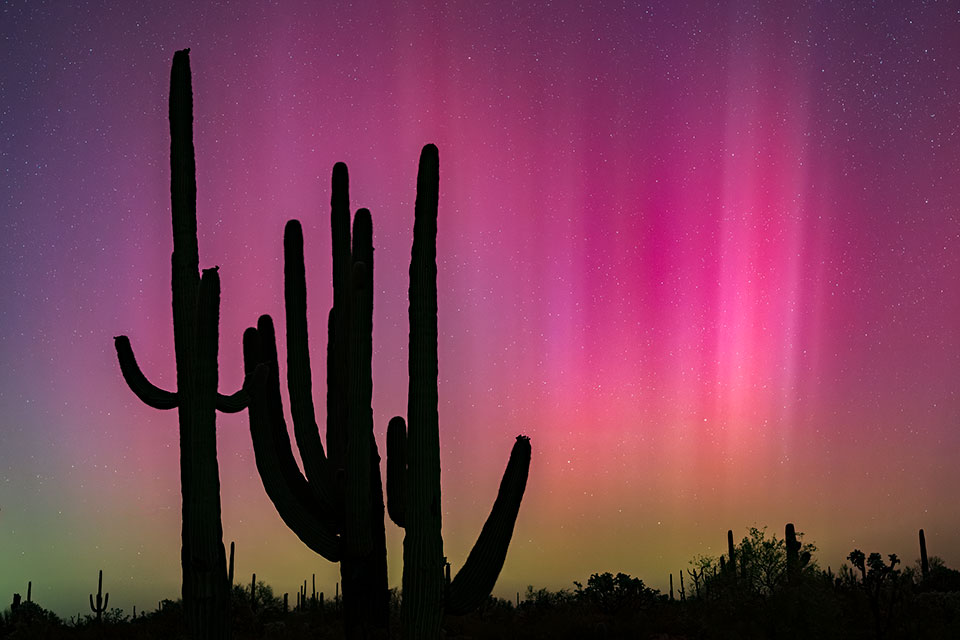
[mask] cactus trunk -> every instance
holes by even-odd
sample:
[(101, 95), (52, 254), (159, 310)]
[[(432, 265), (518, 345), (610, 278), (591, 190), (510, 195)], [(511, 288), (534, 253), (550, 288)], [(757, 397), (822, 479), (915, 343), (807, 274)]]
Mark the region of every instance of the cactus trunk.
[(139, 370), (128, 338), (120, 336), (115, 339), (121, 370), (132, 391), (149, 406), (160, 409), (178, 408), (180, 432), (180, 458), (182, 505), (182, 536), (181, 561), (183, 573), (182, 594), (188, 631), (193, 638), (216, 639), (229, 638), (229, 593), (221, 521), (219, 474), (216, 453), (216, 411), (236, 412), (246, 407), (246, 396), (242, 391), (229, 396), (217, 394), (218, 374), (217, 369), (220, 286), (217, 268), (207, 269), (199, 274), (196, 208), (196, 180), (192, 125), (192, 89), (188, 50), (175, 52), (171, 74), (169, 112), (171, 139), (171, 194), (174, 249), (172, 257), (172, 301), (177, 384), (177, 392), (165, 391), (151, 384)]
[(404, 540), (404, 552), (402, 625), (405, 638), (434, 638), (439, 635), (443, 603), (443, 543), (441, 533), (440, 458), (439, 451), (436, 248), (439, 183), (439, 166), (437, 148), (431, 145), (422, 152), (418, 171), (413, 244), (409, 277), (409, 384), (407, 418), (407, 457), (406, 534)]
[(395, 523), (405, 528), (401, 621), (404, 637), (410, 639), (431, 639), (439, 636), (443, 611), (459, 616), (475, 608), (490, 594), (503, 565), (526, 484), (531, 454), (529, 439), (523, 436), (517, 437), (492, 510), (466, 562), (451, 582), (441, 534), (440, 460), (439, 455), (437, 281), (436, 249), (439, 185), (439, 162), (437, 149), (433, 144), (423, 147), (418, 168), (413, 247), (411, 254), (409, 297), (409, 380), (407, 425), (401, 418), (393, 418), (388, 427), (388, 456), (399, 455), (399, 460), (388, 459), (388, 506)]

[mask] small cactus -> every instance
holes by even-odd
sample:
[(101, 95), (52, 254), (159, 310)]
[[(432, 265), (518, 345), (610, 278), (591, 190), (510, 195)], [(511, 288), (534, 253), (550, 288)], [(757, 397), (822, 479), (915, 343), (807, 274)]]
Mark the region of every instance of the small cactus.
[(90, 593), (90, 609), (96, 614), (96, 618), (98, 623), (102, 621), (102, 614), (108, 610), (108, 603), (109, 593), (104, 595), (102, 592), (102, 570), (100, 570), (98, 580), (98, 591), (96, 597), (96, 605), (94, 605), (94, 596)]
[(921, 558), (921, 570), (922, 580), (927, 580), (929, 573), (929, 565), (926, 546), (924, 530), (921, 528), (919, 531), (919, 539)]
[(730, 574), (733, 578), (736, 578), (736, 555), (732, 530), (728, 530), (727, 536), (728, 546), (728, 563)]
[(785, 539), (787, 558), (787, 580), (788, 584), (795, 584), (799, 576), (802, 569), (809, 563), (812, 555), (808, 552), (800, 553), (802, 545), (797, 538), (794, 525), (791, 522), (785, 525)]

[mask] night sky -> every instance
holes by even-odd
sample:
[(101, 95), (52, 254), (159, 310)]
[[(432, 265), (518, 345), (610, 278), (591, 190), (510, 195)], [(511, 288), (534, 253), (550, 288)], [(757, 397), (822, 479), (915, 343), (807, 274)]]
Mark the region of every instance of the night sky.
[[(376, 246), (373, 409), (381, 452), (388, 418), (407, 411), (407, 294), (417, 159), (423, 143), (440, 147), (439, 287), (440, 415), (445, 551), (455, 570), (462, 564), (491, 506), (515, 435), (532, 437), (530, 480), (496, 595), (511, 597), (529, 585), (558, 589), (602, 571), (624, 571), (659, 589), (695, 555), (725, 553), (726, 530), (766, 524), (781, 537), (788, 520), (818, 546), (817, 561), (836, 570), (852, 548), (898, 554), (909, 567), (918, 556), (917, 528), (924, 527), (930, 553), (960, 566), (960, 329), (960, 9), (955, 2), (562, 2), (427, 2), (405, 5), (372, 2), (166, 3), (3, 2), (0, 17), (0, 607), (33, 580), (33, 599), (65, 616), (83, 613), (101, 567), (112, 607), (147, 609), (180, 593), (180, 506), (177, 415), (143, 406), (122, 381), (111, 337), (129, 334), (143, 371), (159, 386), (175, 388), (171, 307), (168, 92), (173, 51), (192, 48), (201, 267), (221, 266), (220, 385), (225, 394), (241, 386), (241, 331), (267, 312), (282, 326), (282, 229), (288, 218), (303, 220), (316, 403), (321, 424), (325, 405), (326, 318), (330, 300), (329, 174), (336, 160), (349, 164), (352, 206), (372, 210)], [(339, 569), (308, 550), (280, 521), (257, 476), (246, 415), (217, 415), (225, 542), (236, 541), (238, 582), (255, 573), (282, 594), (316, 572), (318, 588), (332, 594)], [(402, 531), (387, 521), (390, 584), (400, 585)]]

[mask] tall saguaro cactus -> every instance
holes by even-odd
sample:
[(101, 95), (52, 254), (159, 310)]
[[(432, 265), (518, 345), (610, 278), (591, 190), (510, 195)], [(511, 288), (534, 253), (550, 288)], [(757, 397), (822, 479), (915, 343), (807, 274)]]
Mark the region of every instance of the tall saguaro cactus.
[(323, 446), (314, 412), (307, 329), (305, 272), (302, 228), (297, 220), (288, 221), (284, 234), (284, 287), (286, 314), (287, 377), (295, 436), (304, 466), (302, 475), (294, 459), (284, 419), (280, 393), (279, 367), (272, 319), (266, 314), (244, 334), (244, 359), (250, 403), (250, 425), (257, 466), (267, 493), (283, 521), (307, 546), (328, 560), (340, 563), (343, 586), (345, 626), (349, 637), (366, 637), (374, 629), (387, 629), (389, 606), (380, 458), (373, 435), (371, 358), (372, 354), (373, 256), (371, 216), (367, 209), (357, 210), (351, 234), (347, 167), (339, 162), (333, 169), (331, 207), (333, 270), (333, 307), (329, 313), (327, 363), (327, 451)]
[(181, 560), (183, 575), (182, 593), (188, 629), (193, 638), (208, 640), (228, 638), (230, 634), (228, 611), (229, 595), (221, 520), (219, 474), (216, 453), (216, 410), (231, 413), (246, 408), (246, 395), (242, 390), (230, 396), (217, 393), (220, 285), (217, 267), (199, 272), (196, 207), (196, 177), (193, 138), (193, 106), (189, 53), (187, 49), (175, 53), (172, 66), (169, 105), (171, 140), (171, 202), (174, 249), (172, 256), (172, 298), (177, 385), (177, 392), (166, 391), (150, 383), (140, 370), (127, 336), (116, 336), (115, 344), (122, 373), (129, 387), (148, 406), (158, 409), (178, 409), (179, 416), (182, 507), (182, 537)]
[(441, 531), (440, 461), (439, 452), (437, 289), (436, 245), (439, 189), (439, 161), (437, 148), (431, 144), (423, 148), (419, 162), (409, 294), (409, 356), (408, 425), (398, 416), (388, 424), (388, 511), (395, 524), (405, 528), (402, 611), (402, 626), (406, 639), (438, 637), (443, 612), (459, 615), (474, 609), (489, 595), (502, 568), (526, 484), (531, 454), (529, 438), (517, 437), (492, 510), (464, 565), (446, 590), (444, 576), (445, 561)]
[(93, 594), (89, 594), (90, 608), (96, 615), (96, 619), (98, 623), (102, 621), (102, 614), (108, 610), (108, 606), (109, 592), (104, 596), (102, 589), (102, 570), (99, 570), (98, 583), (98, 589), (95, 602)]
[[(327, 379), (327, 452), (323, 449), (313, 412), (308, 351), (302, 233), (298, 221), (289, 221), (284, 234), (287, 372), (295, 434), (305, 470), (301, 473), (295, 461), (286, 428), (280, 394), (279, 368), (273, 320), (266, 314), (244, 333), (245, 388), (249, 398), (249, 417), (257, 465), (266, 491), (282, 519), (306, 545), (330, 561), (341, 562), (346, 630), (349, 637), (365, 637), (369, 626), (385, 626), (388, 601), (380, 460), (373, 434), (371, 395), (373, 256), (370, 212), (360, 208), (354, 220), (351, 246), (346, 165), (334, 166), (331, 205), (334, 299), (328, 322)], [(526, 483), (531, 455), (529, 438), (517, 436), (494, 506), (464, 566), (447, 588), (441, 531), (438, 396), (436, 246), (439, 176), (436, 146), (427, 144), (420, 157), (410, 278), (409, 428), (402, 417), (394, 417), (388, 425), (387, 499), (390, 518), (405, 529), (402, 610), (404, 636), (413, 640), (438, 637), (443, 612), (462, 614), (474, 609), (489, 595), (503, 565)]]

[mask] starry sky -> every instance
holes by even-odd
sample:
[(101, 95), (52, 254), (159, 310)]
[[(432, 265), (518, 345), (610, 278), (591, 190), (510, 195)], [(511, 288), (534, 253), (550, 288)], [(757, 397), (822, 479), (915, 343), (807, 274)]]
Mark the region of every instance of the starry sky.
[[(915, 561), (917, 528), (924, 527), (930, 553), (959, 566), (960, 406), (960, 12), (955, 2), (854, 1), (444, 2), (11, 2), (0, 5), (0, 472), (0, 604), (33, 580), (33, 599), (67, 617), (84, 611), (101, 567), (112, 607), (145, 609), (179, 593), (180, 504), (176, 413), (149, 410), (124, 386), (111, 337), (129, 334), (143, 370), (159, 386), (175, 388), (170, 291), (168, 88), (173, 51), (192, 48), (201, 266), (221, 266), (220, 384), (226, 394), (242, 384), (241, 331), (267, 312), (282, 325), (282, 228), (290, 217), (304, 222), (313, 360), (323, 363), (330, 288), (329, 181), (334, 161), (350, 168), (352, 205), (372, 210), (376, 251), (373, 407), (381, 449), (388, 419), (406, 408), (407, 292), (417, 157), (423, 143), (439, 146), (441, 186), (438, 240), (440, 403), (445, 553), (458, 569), (491, 507), (515, 435), (530, 435), (534, 454), (527, 492), (496, 594), (507, 598), (531, 585), (559, 589), (598, 571), (624, 571), (660, 588), (695, 555), (723, 553), (726, 530), (765, 524), (780, 535), (789, 520), (819, 547), (819, 564), (836, 568), (854, 546)], [(332, 593), (339, 569), (310, 552), (279, 520), (257, 476), (245, 414), (217, 417), (225, 541), (236, 541), (238, 582), (255, 572), (281, 594), (316, 572), (318, 588)], [(400, 583), (402, 532), (387, 521), (390, 581)], [(326, 372), (314, 367), (316, 405), (323, 422)]]

